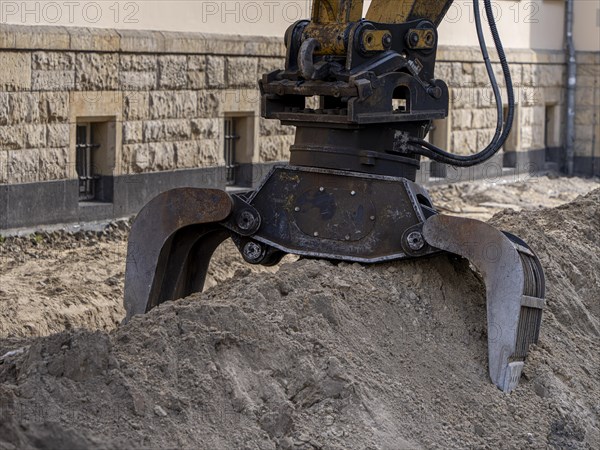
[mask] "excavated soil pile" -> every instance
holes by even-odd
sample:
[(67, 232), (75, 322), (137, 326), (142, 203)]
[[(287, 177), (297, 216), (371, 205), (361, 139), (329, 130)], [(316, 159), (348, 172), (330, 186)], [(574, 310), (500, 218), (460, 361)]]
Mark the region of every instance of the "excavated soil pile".
[(0, 363), (0, 448), (124, 448), (149, 447), (225, 449), (524, 448), (600, 448), (600, 370), (597, 348), (600, 335), (600, 189), (571, 203), (554, 209), (497, 215), (491, 222), (523, 237), (538, 253), (547, 272), (548, 293), (539, 345), (531, 351), (518, 389), (508, 396), (488, 382), (484, 286), (465, 260), (448, 256), (367, 267), (308, 260), (285, 264), (278, 272), (239, 276), (200, 295), (163, 306), (110, 333), (76, 331), (35, 339), (2, 341), (0, 354), (13, 350)]
[[(0, 337), (21, 337), (44, 336), (78, 328), (111, 331), (123, 320), (125, 313), (122, 303), (130, 222), (122, 220), (107, 224), (97, 231), (64, 231), (39, 232), (28, 236), (13, 236), (0, 240), (0, 331)], [(230, 278), (238, 271), (245, 273), (264, 271), (272, 272), (277, 269), (246, 264), (232, 242), (228, 240), (217, 249), (211, 262), (205, 285), (211, 287)]]

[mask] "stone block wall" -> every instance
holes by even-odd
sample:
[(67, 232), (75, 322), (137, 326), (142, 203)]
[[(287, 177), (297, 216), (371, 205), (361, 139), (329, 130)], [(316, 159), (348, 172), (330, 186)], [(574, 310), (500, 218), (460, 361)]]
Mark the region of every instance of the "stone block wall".
[[(223, 166), (223, 116), (229, 113), (250, 115), (259, 121), (259, 95), (245, 102), (244, 111), (238, 111), (234, 101), (225, 98), (233, 89), (254, 89), (261, 72), (282, 66), (284, 50), (280, 40), (259, 38), (252, 42), (234, 37), (176, 33), (50, 28), (8, 26), (3, 28), (0, 43), (0, 183), (25, 183), (74, 178), (74, 124), (78, 117), (97, 114), (96, 102), (104, 104), (100, 115), (115, 118), (122, 129), (113, 176), (171, 170)], [(286, 151), (293, 139), (293, 130), (260, 118), (260, 130), (250, 162), (266, 162), (286, 159)], [(227, 102), (232, 111), (223, 108)]]
[[(77, 204), (77, 174), (75, 168), (75, 125), (79, 119), (101, 118), (114, 122), (117, 129), (109, 175), (114, 178), (114, 209), (101, 214), (112, 216), (130, 214), (158, 192), (180, 185), (190, 185), (224, 187), (224, 119), (229, 116), (244, 117), (245, 140), (240, 162), (247, 166), (258, 166), (288, 159), (295, 129), (260, 117), (260, 97), (256, 82), (262, 74), (284, 66), (285, 49), (280, 39), (183, 33), (19, 26), (4, 25), (0, 30), (0, 217), (1, 228), (28, 222), (6, 220), (19, 212), (5, 205), (17, 205), (16, 192), (30, 192), (30, 198), (35, 199), (43, 183), (63, 182), (58, 193), (67, 202), (65, 220), (81, 217), (82, 205)], [(565, 58), (563, 52), (544, 52), (529, 50), (508, 50), (517, 98), (517, 108), (513, 132), (504, 150), (512, 156), (513, 167), (528, 171), (541, 169), (547, 158), (546, 147), (560, 148), (564, 143), (565, 91)], [(441, 47), (438, 53), (437, 77), (447, 81), (451, 90), (451, 113), (447, 120), (436, 124), (433, 142), (459, 154), (473, 153), (486, 145), (495, 131), (496, 115), (488, 79), (478, 47)], [(590, 165), (586, 158), (598, 156), (599, 134), (597, 113), (600, 102), (598, 91), (598, 53), (581, 55), (579, 68), (576, 151), (584, 168)], [(503, 86), (500, 68), (496, 62), (494, 70)], [(30, 223), (43, 223), (44, 211)]]
[[(558, 122), (556, 129), (560, 131), (560, 123), (564, 121), (566, 68), (564, 55), (557, 52), (535, 52), (531, 50), (508, 50), (507, 54), (509, 61), (516, 101), (515, 116), (511, 133), (504, 148), (504, 152), (528, 152), (543, 151), (549, 143), (554, 147), (562, 145), (563, 139), (561, 133), (556, 133), (549, 139), (547, 128), (548, 112), (554, 115), (553, 120)], [(440, 137), (446, 147), (457, 154), (471, 154), (485, 147), (490, 141), (495, 132), (497, 116), (495, 103), (488, 75), (482, 62), (479, 48), (442, 48), (439, 53), (436, 77), (447, 80), (451, 93), (450, 116), (447, 121), (447, 135)], [(501, 87), (503, 103), (507, 106), (507, 96), (500, 63), (493, 64), (497, 81)]]
[[(576, 100), (575, 131), (575, 143), (576, 167), (579, 166), (581, 172), (587, 175), (600, 175), (600, 53), (582, 52), (577, 55), (577, 77)], [(592, 161), (592, 165), (582, 163), (586, 160)]]

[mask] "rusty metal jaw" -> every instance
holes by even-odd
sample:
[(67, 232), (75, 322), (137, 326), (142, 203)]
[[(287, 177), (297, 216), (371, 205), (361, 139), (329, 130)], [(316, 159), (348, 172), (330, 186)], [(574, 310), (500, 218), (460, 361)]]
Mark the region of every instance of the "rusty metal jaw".
[(227, 232), (217, 224), (230, 216), (233, 206), (233, 202), (230, 196), (223, 191), (210, 189), (181, 188), (168, 191), (151, 200), (139, 213), (132, 227), (128, 244), (126, 267), (124, 304), (126, 309), (126, 322), (137, 314), (143, 314), (164, 301), (176, 299), (202, 290), (210, 259), (216, 247), (227, 237)]
[(537, 257), (521, 240), (509, 234), (502, 233), (490, 225), (476, 220), (442, 215), (437, 215), (428, 219), (423, 226), (423, 235), (429, 244), (440, 249), (465, 257), (476, 267), (485, 280), (487, 300), (488, 357), (490, 378), (495, 385), (505, 392), (510, 392), (517, 386), (530, 345), (538, 341), (545, 291), (543, 271)]

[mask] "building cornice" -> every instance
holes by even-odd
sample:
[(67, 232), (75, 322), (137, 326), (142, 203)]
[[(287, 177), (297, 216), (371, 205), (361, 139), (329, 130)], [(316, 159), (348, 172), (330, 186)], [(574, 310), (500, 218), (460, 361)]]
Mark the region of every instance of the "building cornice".
[[(285, 57), (285, 47), (281, 38), (271, 37), (182, 32), (155, 31), (149, 30), (126, 30), (72, 27), (15, 25), (0, 24), (0, 50), (104, 52), (166, 54), (201, 54), (243, 56)], [(563, 50), (524, 49), (506, 49), (507, 55), (510, 63), (537, 64), (566, 64), (566, 57)], [(476, 46), (447, 46), (441, 45), (438, 49), (438, 62), (481, 62), (480, 49)], [(600, 59), (600, 52), (578, 52), (580, 62), (586, 64), (597, 64)], [(494, 49), (489, 49), (492, 61), (497, 62)]]

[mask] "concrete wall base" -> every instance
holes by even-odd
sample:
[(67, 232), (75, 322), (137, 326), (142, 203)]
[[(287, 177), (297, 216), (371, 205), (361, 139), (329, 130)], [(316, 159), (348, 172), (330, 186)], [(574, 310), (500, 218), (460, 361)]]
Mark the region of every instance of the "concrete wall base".
[(118, 176), (112, 178), (113, 202), (80, 202), (78, 198), (78, 180), (65, 180), (23, 184), (0, 185), (0, 230), (31, 227), (61, 223), (88, 222), (106, 220), (134, 215), (151, 199), (162, 192), (179, 187), (198, 187), (225, 188), (225, 168), (220, 167)]

